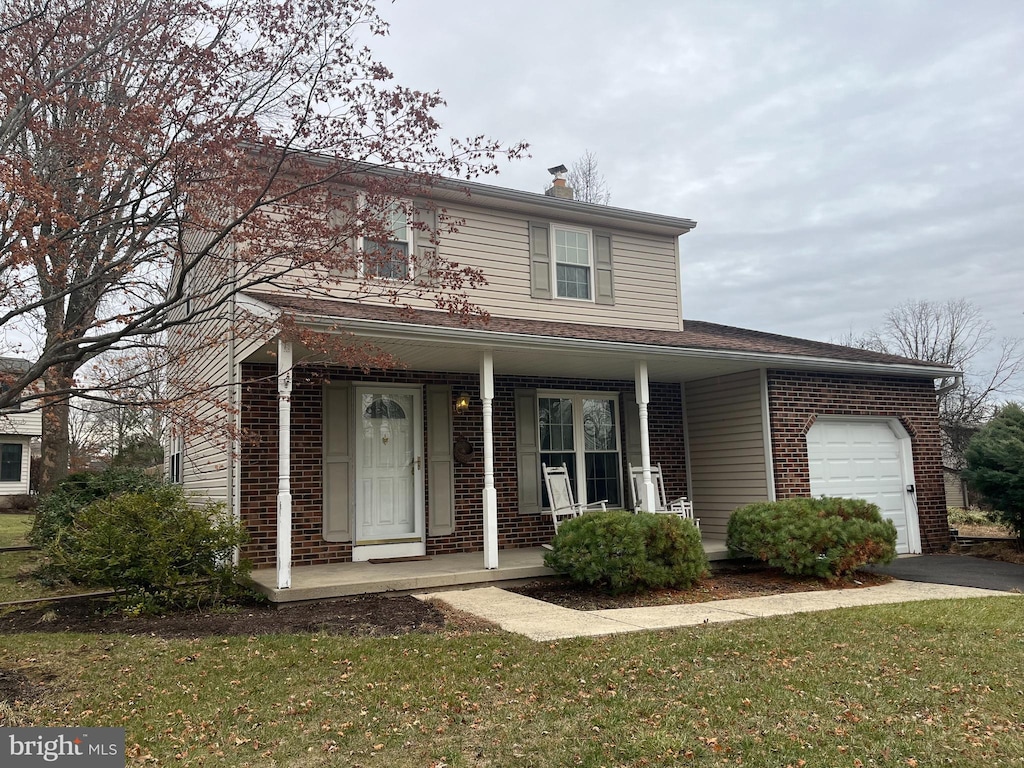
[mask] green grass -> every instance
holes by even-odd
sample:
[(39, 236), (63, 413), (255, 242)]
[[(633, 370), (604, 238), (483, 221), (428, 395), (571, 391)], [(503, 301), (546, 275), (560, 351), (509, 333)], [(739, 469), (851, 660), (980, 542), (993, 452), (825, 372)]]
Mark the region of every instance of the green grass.
[(170, 641), (152, 637), (36, 634), (3, 638), (0, 668), (13, 668), (46, 685), (47, 695), (33, 705), (17, 707), (8, 720), (27, 725), (123, 726), (128, 730), (129, 764), (259, 766), (599, 766), (648, 765), (841, 766), (1024, 765), (1024, 596), (880, 606), (670, 631), (539, 644), (499, 632), (356, 639), (321, 636), (288, 636)]
[(27, 535), (34, 519), (34, 515), (26, 514), (5, 514), (0, 514), (0, 547), (21, 546), (27, 545)]
[[(5, 602), (51, 596), (83, 591), (81, 589), (70, 587), (57, 589), (46, 587), (29, 574), (40, 564), (41, 556), (38, 551), (0, 552), (0, 602)], [(15, 546), (22, 546), (28, 543), (25, 537), (31, 527), (34, 515), (8, 514), (0, 514), (0, 547)]]

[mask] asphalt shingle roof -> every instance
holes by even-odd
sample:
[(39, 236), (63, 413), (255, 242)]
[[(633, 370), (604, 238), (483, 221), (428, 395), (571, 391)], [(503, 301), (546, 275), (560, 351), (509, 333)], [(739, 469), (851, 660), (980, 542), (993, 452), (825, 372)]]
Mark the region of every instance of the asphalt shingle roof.
[(699, 350), (741, 352), (801, 356), (841, 361), (908, 365), (935, 368), (947, 367), (939, 364), (856, 348), (694, 320), (684, 320), (684, 331), (669, 331), (534, 320), (492, 316), (488, 319), (467, 319), (441, 311), (416, 310), (399, 307), (279, 294), (249, 292), (251, 297), (290, 313), (342, 320), (347, 318), (448, 328), (456, 328), (567, 339), (600, 341)]

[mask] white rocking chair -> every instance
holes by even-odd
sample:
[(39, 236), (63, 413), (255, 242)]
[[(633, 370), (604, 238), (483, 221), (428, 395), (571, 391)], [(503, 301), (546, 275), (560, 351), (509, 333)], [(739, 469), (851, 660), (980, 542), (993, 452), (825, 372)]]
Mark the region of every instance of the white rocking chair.
[(542, 472), (550, 503), (553, 523), (556, 534), (561, 523), (568, 519), (578, 517), (587, 511), (607, 509), (607, 500), (585, 504), (575, 503), (571, 480), (565, 464), (560, 467), (549, 467), (542, 463)]
[[(661, 466), (651, 466), (651, 478), (656, 490), (656, 500), (657, 508), (651, 511), (658, 513), (675, 514), (690, 521), (699, 529), (700, 521), (694, 517), (693, 503), (684, 496), (671, 500), (667, 500)], [(642, 503), (643, 469), (628, 463), (631, 496), (634, 512), (645, 511), (641, 509)]]

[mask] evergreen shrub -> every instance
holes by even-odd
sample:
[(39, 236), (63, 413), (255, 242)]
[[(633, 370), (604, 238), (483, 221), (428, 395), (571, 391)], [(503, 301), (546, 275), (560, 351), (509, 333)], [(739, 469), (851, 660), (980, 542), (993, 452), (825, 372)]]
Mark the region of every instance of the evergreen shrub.
[(690, 522), (670, 514), (634, 513), (616, 510), (590, 512), (562, 524), (552, 543), (552, 551), (545, 554), (545, 565), (577, 582), (598, 587), (615, 594), (665, 588), (688, 588), (706, 574), (708, 565), (698, 529)]
[(160, 486), (161, 480), (147, 475), (138, 468), (117, 467), (98, 472), (84, 472), (74, 473), (66, 477), (50, 492), (41, 496), (32, 528), (28, 536), (30, 543), (41, 548), (47, 546), (56, 536), (59, 530), (70, 526), (79, 512), (94, 501), (128, 492), (140, 492)]
[(859, 566), (872, 563), (889, 563), (895, 558), (897, 533), (892, 522), (883, 518), (877, 506), (859, 499), (823, 497), (819, 498), (797, 498), (780, 501), (755, 503), (739, 508), (733, 512), (727, 527), (727, 544), (731, 556), (755, 558), (794, 576), (810, 576), (831, 580), (849, 577)]
[(162, 485), (136, 493), (127, 493), (94, 502), (78, 512), (72, 525), (61, 529), (43, 550), (50, 560), (49, 573), (77, 584), (113, 589), (125, 606), (144, 612), (214, 603), (239, 594), (238, 580), (248, 572), (248, 564), (235, 565), (232, 560), (235, 547), (243, 543), (245, 537), (240, 525), (231, 519), (220, 504), (193, 505), (180, 486)]

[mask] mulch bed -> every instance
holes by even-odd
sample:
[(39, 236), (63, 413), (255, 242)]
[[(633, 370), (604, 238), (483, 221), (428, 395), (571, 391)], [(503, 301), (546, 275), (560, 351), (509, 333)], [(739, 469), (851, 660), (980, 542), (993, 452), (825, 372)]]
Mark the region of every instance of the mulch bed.
[[(471, 631), (485, 629), (467, 618), (409, 596), (364, 595), (278, 607), (269, 603), (157, 616), (131, 616), (118, 613), (110, 599), (92, 597), (12, 608), (0, 614), (0, 634), (39, 632), (147, 635), (167, 638), (312, 633), (358, 636), (389, 636), (415, 632), (436, 632), (447, 629)], [(559, 579), (541, 579), (509, 589), (518, 593), (580, 611), (697, 602), (818, 590), (857, 588), (888, 583), (891, 576), (859, 571), (854, 581), (834, 583), (790, 577), (757, 564), (715, 564), (710, 575), (688, 590), (662, 590), (644, 594), (611, 596)]]
[[(147, 635), (172, 638), (310, 633), (361, 636), (392, 636), (416, 631), (435, 632), (444, 629), (449, 616), (436, 606), (406, 596), (366, 595), (278, 607), (270, 603), (156, 616), (135, 616), (118, 613), (113, 602), (105, 598), (82, 598), (9, 609), (0, 616), (0, 633), (42, 632)], [(716, 566), (710, 575), (689, 590), (662, 590), (644, 594), (613, 596), (560, 579), (542, 579), (509, 589), (531, 597), (578, 610), (589, 610), (697, 602), (815, 590), (870, 586), (888, 582), (892, 578), (880, 574), (860, 573), (856, 581), (831, 584), (809, 579), (797, 579), (757, 565)]]
[(437, 632), (445, 626), (445, 615), (435, 607), (408, 596), (365, 595), (341, 599), (298, 604), (280, 608), (265, 604), (155, 616), (128, 616), (116, 612), (114, 604), (109, 599), (85, 598), (13, 609), (0, 615), (0, 634), (31, 632), (74, 632), (106, 634), (152, 635), (167, 638), (190, 638), (216, 636), (251, 636), (273, 634), (319, 633), (340, 635), (383, 636), (399, 635), (415, 631)]
[(12, 704), (29, 704), (43, 697), (48, 689), (48, 684), (55, 678), (51, 675), (47, 675), (43, 679), (34, 681), (18, 670), (0, 668), (0, 702), (8, 702)]
[(831, 583), (812, 579), (795, 578), (757, 564), (713, 565), (711, 574), (687, 590), (667, 589), (642, 594), (606, 595), (599, 591), (578, 586), (567, 580), (540, 580), (518, 587), (509, 588), (513, 592), (577, 610), (596, 610), (652, 606), (683, 603), (697, 603), (719, 600), (821, 590), (861, 588), (880, 585), (893, 581), (891, 576), (868, 572), (858, 572), (854, 580)]

